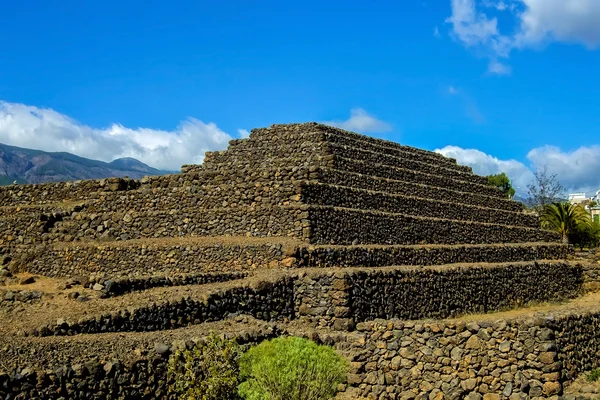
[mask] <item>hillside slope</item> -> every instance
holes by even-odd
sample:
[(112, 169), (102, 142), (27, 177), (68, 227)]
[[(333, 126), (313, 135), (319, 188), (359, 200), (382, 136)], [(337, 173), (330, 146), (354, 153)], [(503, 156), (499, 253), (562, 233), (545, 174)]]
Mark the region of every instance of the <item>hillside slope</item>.
[(135, 179), (150, 175), (161, 175), (169, 172), (156, 169), (132, 158), (121, 158), (108, 163), (81, 157), (65, 152), (53, 153), (0, 144), (0, 185), (6, 185), (14, 182), (23, 183), (36, 183), (90, 179), (98, 179), (112, 177), (123, 177), (127, 176)]

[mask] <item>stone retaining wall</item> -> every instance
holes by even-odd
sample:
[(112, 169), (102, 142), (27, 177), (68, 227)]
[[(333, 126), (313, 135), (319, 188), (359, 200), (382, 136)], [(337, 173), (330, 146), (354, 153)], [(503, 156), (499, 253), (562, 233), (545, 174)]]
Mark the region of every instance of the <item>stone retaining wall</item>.
[(558, 243), (533, 243), (518, 245), (465, 245), (443, 246), (352, 246), (320, 246), (300, 248), (298, 266), (327, 268), (332, 267), (378, 267), (400, 265), (438, 265), (462, 262), (463, 263), (491, 263), (562, 259), (566, 259), (571, 252), (569, 246)]
[(507, 211), (521, 212), (524, 206), (519, 203), (505, 198), (493, 197), (475, 192), (467, 192), (465, 188), (452, 190), (445, 187), (431, 186), (420, 183), (413, 183), (384, 178), (379, 178), (371, 176), (334, 169), (326, 168), (320, 170), (317, 180), (322, 183), (383, 192), (394, 194), (404, 195), (472, 205)]
[(19, 204), (43, 204), (60, 202), (68, 199), (73, 200), (79, 200), (88, 199), (92, 193), (101, 192), (128, 191), (137, 189), (140, 185), (140, 181), (131, 179), (117, 178), (109, 178), (111, 179), (93, 180), (89, 180), (26, 185), (18, 185), (0, 186), (0, 206), (14, 205)]
[(59, 321), (55, 324), (43, 326), (36, 330), (25, 333), (32, 336), (58, 336), (84, 334), (93, 334), (111, 332), (144, 332), (168, 330), (205, 322), (220, 321), (228, 317), (243, 314), (248, 315), (266, 321), (294, 319), (294, 279), (285, 277), (274, 281), (262, 281), (253, 286), (241, 285), (207, 294), (203, 299), (182, 298), (169, 301), (165, 303), (118, 311), (89, 319), (83, 319), (76, 322), (68, 321)]
[(352, 372), (349, 378), (349, 385), (356, 388), (355, 394), (370, 399), (411, 399), (415, 398), (476, 399), (516, 399), (528, 398), (545, 399), (562, 393), (561, 365), (558, 361), (552, 330), (534, 321), (519, 323), (500, 320), (493, 323), (483, 322), (442, 321), (429, 323), (394, 321), (365, 322), (357, 325), (357, 332), (348, 345), (353, 346)]
[(501, 225), (408, 216), (408, 215), (379, 212), (327, 207), (311, 207), (307, 215), (310, 222), (310, 242), (314, 244), (425, 244), (455, 244), (468, 243), (472, 244), (495, 243), (556, 242), (560, 241), (559, 235), (550, 231)]
[(378, 318), (390, 319), (394, 318), (405, 319), (444, 318), (470, 313), (484, 313), (519, 307), (534, 302), (557, 301), (582, 295), (583, 278), (581, 266), (574, 266), (564, 263), (536, 263), (474, 267), (444, 268), (428, 268), (413, 270), (374, 271), (358, 272), (347, 276), (350, 283), (349, 308), (355, 321), (366, 321)]
[(475, 184), (487, 185), (487, 177), (476, 175), (469, 171), (462, 171), (452, 168), (445, 168), (444, 164), (430, 164), (414, 160), (394, 156), (383, 153), (365, 150), (355, 147), (341, 145), (329, 143), (327, 149), (329, 153), (335, 155), (336, 159), (339, 157), (347, 159), (358, 160), (370, 164), (376, 164), (383, 165), (390, 167), (412, 170), (428, 174), (443, 176), (450, 178)]
[[(347, 398), (384, 399), (457, 399), (518, 400), (525, 398), (554, 399), (563, 393), (563, 389), (569, 378), (570, 365), (581, 356), (587, 356), (586, 368), (600, 365), (600, 357), (594, 344), (590, 346), (587, 336), (577, 336), (578, 328), (566, 321), (579, 320), (577, 313), (553, 317), (506, 320), (481, 319), (477, 320), (418, 321), (379, 320), (358, 324), (352, 333), (336, 332), (284, 330), (244, 331), (233, 336), (243, 345), (253, 345), (271, 337), (286, 334), (303, 336), (333, 347), (350, 361), (351, 368), (346, 387)], [(80, 361), (57, 366), (40, 370), (22, 365), (18, 370), (0, 374), (0, 398), (38, 398), (110, 398), (166, 398), (167, 389), (166, 362), (171, 351), (186, 346), (192, 349), (198, 339), (188, 340), (139, 348), (141, 356), (133, 362), (124, 362), (106, 357), (97, 348), (92, 358), (84, 350), (79, 354)], [(54, 352), (65, 353), (57, 344), (50, 346)], [(599, 318), (597, 312), (583, 318)], [(576, 346), (577, 352), (569, 351)]]
[[(388, 149), (397, 150), (424, 157), (428, 157), (441, 163), (455, 163), (456, 160), (449, 158), (433, 152), (407, 146), (394, 142), (366, 136), (358, 134), (338, 128), (316, 123), (304, 123), (300, 124), (274, 124), (267, 128), (260, 128), (252, 129), (250, 137), (253, 140), (268, 140), (272, 141), (299, 140), (304, 140), (314, 134), (322, 134), (327, 141), (348, 144), (350, 142), (341, 142), (345, 140), (350, 141), (352, 145), (364, 146), (377, 146), (380, 151)], [(332, 137), (339, 138), (340, 141), (335, 141)]]
[(332, 162), (323, 166), (349, 172), (370, 176), (433, 186), (438, 187), (444, 187), (448, 189), (460, 191), (477, 193), (488, 196), (500, 198), (505, 198), (504, 194), (496, 188), (491, 186), (478, 184), (449, 178), (441, 175), (429, 174), (411, 170), (392, 167), (377, 163), (371, 163), (340, 157), (336, 157)]
[(539, 228), (539, 220), (537, 216), (528, 214), (506, 211), (463, 204), (453, 201), (444, 201), (437, 198), (422, 198), (413, 196), (393, 195), (383, 192), (376, 192), (359, 189), (307, 182), (301, 185), (301, 201), (306, 204), (332, 206), (366, 210), (374, 210), (418, 216), (446, 219), (472, 221)]
[(408, 320), (431, 318), (447, 318), (470, 313), (484, 313), (520, 307), (530, 303), (562, 300), (582, 295), (583, 275), (581, 266), (557, 262), (500, 264), (490, 266), (432, 267), (413, 268), (409, 267), (368, 270), (349, 270), (302, 277), (296, 285), (298, 316), (309, 321), (316, 321), (320, 326), (350, 327), (355, 323), (381, 318), (388, 319), (396, 318)]
[(271, 243), (231, 243), (215, 241), (203, 244), (168, 242), (133, 243), (121, 246), (117, 243), (91, 243), (73, 244), (69, 246), (59, 245), (38, 246), (34, 248), (25, 247), (14, 251), (15, 257), (11, 268), (16, 272), (27, 272), (52, 277), (64, 277), (98, 275), (114, 278), (122, 276), (130, 277), (156, 275), (167, 273), (181, 273), (245, 271), (261, 268), (283, 268), (293, 266), (291, 258), (295, 250), (275, 241)]
[(584, 265), (584, 277), (587, 290), (594, 291), (600, 291), (600, 263), (589, 263)]

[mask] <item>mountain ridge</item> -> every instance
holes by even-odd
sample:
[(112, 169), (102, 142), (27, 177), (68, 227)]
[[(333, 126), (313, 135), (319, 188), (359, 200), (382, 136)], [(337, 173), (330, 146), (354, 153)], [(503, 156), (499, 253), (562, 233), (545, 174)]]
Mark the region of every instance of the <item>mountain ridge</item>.
[(99, 179), (113, 177), (127, 177), (135, 179), (147, 176), (170, 174), (175, 172), (160, 170), (149, 166), (136, 159), (128, 157), (120, 158), (107, 162), (85, 158), (66, 152), (50, 152), (13, 146), (0, 143), (0, 186), (15, 183), (29, 184), (90, 179)]

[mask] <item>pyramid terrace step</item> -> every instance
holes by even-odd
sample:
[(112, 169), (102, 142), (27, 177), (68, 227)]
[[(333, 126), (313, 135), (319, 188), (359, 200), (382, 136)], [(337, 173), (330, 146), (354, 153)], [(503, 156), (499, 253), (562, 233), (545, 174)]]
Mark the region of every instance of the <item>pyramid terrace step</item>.
[(539, 228), (539, 222), (537, 216), (527, 214), (469, 205), (432, 198), (421, 198), (353, 188), (343, 186), (306, 182), (301, 185), (302, 196), (301, 201), (306, 204), (381, 211), (410, 215), (467, 221), (473, 221), (534, 228)]
[(200, 237), (143, 239), (107, 242), (97, 241), (63, 243), (34, 246), (23, 246), (13, 250), (13, 264), (16, 270), (51, 277), (98, 276), (108, 279), (127, 278), (138, 278), (150, 275), (173, 274), (188, 274), (251, 271), (259, 269), (285, 268), (295, 266), (297, 249), (301, 242), (292, 238), (279, 237), (265, 238), (238, 236), (228, 237)]
[[(224, 319), (231, 315), (246, 314), (268, 321), (284, 321), (308, 316), (322, 318), (329, 307), (312, 307), (329, 303), (334, 299), (345, 299), (345, 314), (356, 322), (367, 321), (379, 318), (399, 318), (407, 320), (454, 317), (467, 313), (497, 311), (532, 303), (565, 300), (582, 294), (582, 267), (562, 262), (541, 261), (532, 263), (468, 264), (454, 264), (424, 267), (405, 266), (363, 269), (349, 268), (335, 274), (299, 271), (295, 273), (259, 274), (249, 278), (228, 282), (206, 285), (154, 288), (141, 292), (134, 292), (103, 300), (91, 309), (75, 311), (59, 324), (38, 325), (38, 329), (29, 333), (40, 336), (90, 334), (109, 332), (151, 331), (171, 329)], [(315, 286), (322, 288), (316, 297), (296, 296), (295, 293), (305, 293)], [(343, 285), (332, 285), (333, 278)]]
[(348, 307), (352, 312), (355, 322), (397, 318), (404, 320), (416, 320), (428, 318), (443, 318), (454, 317), (469, 313), (483, 313), (509, 309), (542, 302), (555, 302), (578, 297), (582, 294), (582, 273), (581, 266), (555, 261), (540, 261), (531, 263), (468, 264), (427, 267), (413, 270), (385, 268), (360, 271), (351, 275), (352, 284)]
[(408, 159), (374, 152), (353, 147), (334, 144), (330, 144), (328, 150), (337, 157), (341, 157), (350, 159), (363, 161), (369, 163), (375, 163), (398, 168), (403, 168), (425, 173), (449, 177), (455, 179), (474, 183), (478, 184), (487, 185), (487, 178), (485, 177), (473, 174), (470, 168), (466, 169), (447, 168), (442, 164), (430, 164), (417, 160)]
[(409, 195), (417, 197), (436, 199), (443, 201), (455, 201), (460, 203), (503, 210), (517, 212), (521, 212), (523, 208), (522, 204), (505, 198), (501, 198), (455, 190), (440, 186), (435, 186), (376, 177), (329, 168), (321, 168), (317, 180), (322, 183), (390, 193), (390, 194)]
[(399, 265), (438, 265), (458, 263), (490, 263), (513, 262), (545, 260), (564, 260), (570, 255), (571, 251), (568, 245), (560, 243), (536, 242), (532, 243), (482, 244), (476, 245), (471, 244), (451, 245), (329, 245), (304, 246), (300, 248), (298, 267), (330, 268), (335, 267), (381, 267)]
[(280, 160), (289, 159), (295, 159), (296, 165), (305, 165), (312, 162), (318, 163), (328, 156), (342, 157), (372, 163), (382, 164), (388, 166), (443, 176), (464, 181), (487, 185), (487, 178), (473, 174), (470, 168), (456, 165), (447, 167), (446, 164), (434, 164), (425, 162), (418, 156), (410, 158), (384, 154), (339, 144), (328, 143), (321, 146), (315, 146), (313, 151), (306, 147), (296, 150), (286, 145), (259, 149), (251, 147), (246, 151), (231, 150), (209, 154), (203, 167), (209, 170), (230, 165), (246, 165), (253, 166), (283, 165)]
[(442, 160), (454, 160), (437, 153), (399, 144), (395, 142), (376, 138), (363, 135), (326, 125), (315, 123), (306, 123), (302, 124), (290, 124), (286, 125), (274, 124), (267, 128), (253, 129), (250, 136), (252, 140), (260, 139), (279, 140), (285, 140), (292, 135), (308, 135), (318, 133), (324, 133), (360, 142), (393, 149), (431, 157), (436, 157)]
[(560, 236), (553, 232), (544, 230), (495, 224), (411, 216), (403, 214), (375, 211), (368, 211), (327, 206), (311, 206), (307, 214), (311, 224), (309, 237), (312, 244), (479, 244), (506, 243), (543, 242), (560, 242)]
[(401, 181), (428, 185), (466, 192), (500, 198), (507, 198), (498, 188), (471, 182), (463, 181), (441, 175), (429, 174), (408, 169), (394, 167), (376, 163), (372, 163), (340, 157), (336, 157), (332, 165), (325, 165), (325, 167), (331, 167), (338, 170), (381, 178), (391, 179)]
[(71, 218), (57, 224), (40, 239), (48, 243), (95, 240), (111, 241), (150, 238), (200, 236), (250, 236), (267, 237), (271, 236), (302, 237), (303, 233), (302, 220), (306, 220), (307, 210), (295, 205), (286, 206), (228, 207), (205, 209), (192, 206), (166, 210), (129, 210), (105, 212), (102, 203), (95, 203)]
[(224, 320), (232, 315), (244, 314), (268, 321), (291, 319), (294, 317), (293, 279), (278, 274), (271, 276), (250, 277), (233, 281), (213, 284), (150, 288), (141, 292), (130, 292), (120, 296), (106, 298), (89, 305), (75, 309), (65, 318), (65, 322), (58, 325), (53, 321), (46, 325), (27, 332), (34, 336), (56, 336), (113, 332), (147, 332), (172, 329), (208, 322)]
[(417, 161), (454, 170), (461, 172), (472, 173), (472, 169), (467, 166), (458, 165), (454, 159), (442, 157), (439, 154), (431, 152), (427, 153), (418, 153), (374, 145), (368, 142), (355, 140), (336, 135), (325, 133), (315, 133), (311, 134), (287, 136), (285, 141), (250, 139), (244, 139), (231, 141), (227, 153), (234, 154), (241, 154), (245, 152), (260, 154), (264, 154), (279, 155), (293, 152), (304, 153), (312, 151), (321, 151), (323, 146), (346, 147), (356, 148), (373, 152), (385, 156), (389, 156), (409, 160)]

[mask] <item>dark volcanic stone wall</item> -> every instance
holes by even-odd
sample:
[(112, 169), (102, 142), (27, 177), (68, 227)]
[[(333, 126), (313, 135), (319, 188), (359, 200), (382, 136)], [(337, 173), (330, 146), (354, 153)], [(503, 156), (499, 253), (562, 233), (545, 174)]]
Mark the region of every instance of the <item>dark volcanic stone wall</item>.
[(365, 175), (385, 178), (446, 188), (461, 191), (472, 192), (494, 197), (502, 198), (506, 197), (497, 188), (485, 185), (453, 179), (441, 175), (427, 174), (417, 171), (387, 166), (383, 164), (371, 163), (340, 157), (338, 157), (326, 166), (337, 169)]
[(495, 224), (489, 224), (429, 218), (421, 218), (399, 214), (360, 211), (349, 209), (326, 207), (317, 207), (309, 209), (309, 218), (311, 226), (310, 241), (315, 244), (350, 244), (354, 243), (393, 244), (413, 244), (508, 243), (537, 242), (538, 241), (555, 242), (559, 241), (559, 236), (554, 232), (537, 229), (531, 229)]
[(421, 198), (412, 196), (393, 195), (383, 192), (376, 192), (346, 187), (309, 183), (304, 183), (301, 189), (301, 200), (307, 204), (342, 207), (366, 210), (376, 210), (395, 213), (436, 218), (471, 221), (538, 228), (539, 224), (538, 217), (534, 215), (461, 204), (456, 201), (443, 201), (435, 197), (431, 198)]
[[(494, 263), (543, 260), (566, 259), (570, 252), (569, 246), (558, 243), (548, 243), (532, 245), (528, 244), (518, 245), (465, 245), (443, 246), (332, 246), (309, 247), (301, 248), (299, 256), (299, 266), (314, 267), (377, 267), (399, 265), (442, 265), (456, 262), (473, 263), (485, 262)], [(596, 280), (600, 281), (600, 277)]]
[(246, 314), (265, 321), (290, 319), (294, 318), (294, 279), (285, 277), (273, 282), (259, 282), (255, 287), (243, 286), (238, 286), (207, 295), (205, 299), (197, 299), (183, 298), (160, 304), (154, 304), (131, 310), (126, 310), (72, 323), (65, 321), (57, 321), (56, 325), (46, 326), (28, 334), (34, 336), (50, 336), (103, 333), (108, 332), (146, 332), (173, 329), (199, 323), (224, 320), (224, 318), (241, 314)]
[[(421, 183), (407, 182), (385, 178), (376, 177), (334, 169), (324, 168), (319, 171), (319, 176), (317, 180), (322, 183), (390, 193), (395, 194), (435, 199), (439, 200), (485, 207), (501, 210), (519, 212), (523, 211), (523, 206), (519, 203), (504, 198), (494, 197), (476, 192), (462, 191), (458, 188), (453, 190), (445, 187), (431, 186)], [(427, 175), (423, 177), (427, 180)]]
[(563, 379), (568, 380), (574, 379), (581, 373), (600, 367), (600, 315), (597, 313), (585, 313), (565, 315), (550, 324), (555, 333), (558, 352), (558, 359), (562, 362), (563, 368)]
[(536, 302), (558, 301), (579, 296), (583, 291), (583, 272), (581, 266), (558, 262), (526, 263), (429, 267), (399, 267), (371, 270), (361, 270), (351, 269), (300, 277), (296, 284), (296, 303), (298, 316), (324, 326), (349, 327), (354, 323), (382, 318), (412, 320), (431, 318), (439, 319), (448, 318), (470, 313), (484, 313), (509, 309)]
[(352, 287), (349, 299), (349, 306), (355, 321), (365, 321), (381, 318), (389, 319), (393, 318), (406, 319), (443, 318), (469, 313), (484, 313), (517, 307), (532, 302), (555, 301), (578, 296), (582, 293), (583, 278), (581, 266), (574, 266), (564, 263), (531, 263), (527, 264), (439, 269), (433, 268), (408, 271), (397, 270), (386, 272), (375, 271), (357, 272), (351, 276)]

